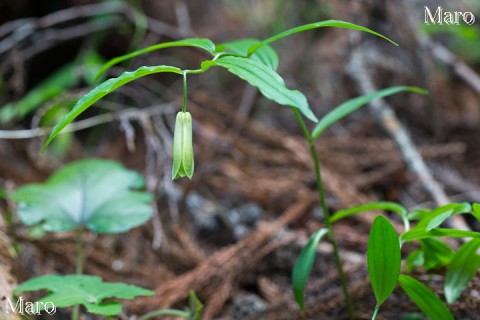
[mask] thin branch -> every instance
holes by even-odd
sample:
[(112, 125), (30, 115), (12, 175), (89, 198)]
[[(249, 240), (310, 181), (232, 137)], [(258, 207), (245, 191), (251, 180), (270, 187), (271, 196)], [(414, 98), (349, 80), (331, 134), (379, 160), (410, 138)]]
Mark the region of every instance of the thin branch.
[[(128, 109), (113, 113), (108, 113), (91, 117), (68, 125), (61, 133), (73, 132), (82, 130), (101, 124), (111, 122), (115, 120), (126, 119), (139, 119), (142, 115), (146, 115), (150, 116), (170, 113), (174, 111), (173, 105), (168, 103), (169, 104), (155, 105), (145, 109)], [(54, 127), (45, 127), (43, 128), (39, 128), (20, 130), (0, 130), (0, 139), (28, 139), (45, 136), (49, 134)]]
[(451, 52), (445, 47), (437, 43), (431, 42), (433, 41), (428, 41), (428, 45), (431, 49), (433, 56), (439, 61), (450, 66), (453, 70), (455, 74), (466, 82), (470, 86), (480, 95), (480, 75), (458, 58)]

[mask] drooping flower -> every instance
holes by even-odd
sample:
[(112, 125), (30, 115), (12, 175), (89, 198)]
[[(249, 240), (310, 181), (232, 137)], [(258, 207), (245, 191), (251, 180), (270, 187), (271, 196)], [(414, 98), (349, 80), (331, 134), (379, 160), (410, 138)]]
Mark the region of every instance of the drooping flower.
[(173, 180), (186, 176), (190, 179), (193, 175), (194, 169), (194, 158), (192, 138), (192, 118), (189, 112), (179, 111), (176, 117), (176, 120), (174, 133), (173, 150), (172, 179)]

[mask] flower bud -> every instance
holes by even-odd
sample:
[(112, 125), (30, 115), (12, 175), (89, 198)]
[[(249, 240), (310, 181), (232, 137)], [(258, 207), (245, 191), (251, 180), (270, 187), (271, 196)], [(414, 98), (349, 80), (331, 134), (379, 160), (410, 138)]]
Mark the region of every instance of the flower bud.
[(181, 111), (177, 113), (174, 133), (173, 150), (172, 181), (173, 180), (186, 176), (191, 179), (194, 171), (194, 157), (192, 139), (192, 118), (190, 113)]

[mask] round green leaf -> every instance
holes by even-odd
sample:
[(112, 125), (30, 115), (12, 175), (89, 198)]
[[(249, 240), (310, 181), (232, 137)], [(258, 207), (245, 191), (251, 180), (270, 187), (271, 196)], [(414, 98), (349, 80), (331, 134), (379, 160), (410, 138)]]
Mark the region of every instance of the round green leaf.
[(95, 276), (81, 275), (69, 275), (65, 276), (55, 275), (47, 275), (31, 279), (18, 286), (14, 291), (17, 294), (24, 292), (46, 289), (49, 293), (39, 300), (39, 302), (51, 302), (57, 307), (68, 307), (80, 304), (84, 305), (89, 312), (104, 315), (116, 315), (122, 313), (122, 306), (120, 303), (113, 301), (104, 302), (104, 299), (114, 298), (123, 299), (132, 299), (138, 296), (152, 296), (155, 292), (135, 286), (122, 283), (111, 283), (103, 282), (101, 278)]
[(151, 194), (132, 190), (144, 187), (144, 179), (139, 173), (126, 169), (120, 164), (114, 161), (97, 159), (76, 161), (55, 172), (44, 184), (31, 184), (21, 187), (14, 194), (12, 198), (18, 202), (18, 215), (22, 222), (28, 226), (39, 225), (43, 230), (52, 232), (67, 231), (78, 228), (86, 228), (93, 232), (100, 233), (115, 233), (127, 231), (146, 222), (152, 215), (152, 208), (149, 203), (153, 200)]

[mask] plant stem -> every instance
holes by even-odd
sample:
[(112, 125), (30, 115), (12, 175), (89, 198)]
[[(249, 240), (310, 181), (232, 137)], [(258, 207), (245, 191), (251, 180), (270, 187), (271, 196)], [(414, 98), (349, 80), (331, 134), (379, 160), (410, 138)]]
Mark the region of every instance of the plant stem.
[(182, 111), (185, 112), (186, 112), (187, 96), (187, 76), (188, 72), (186, 71), (184, 71), (183, 74), (183, 98)]
[(77, 251), (76, 268), (76, 274), (80, 275), (83, 273), (84, 255), (84, 244), (83, 233), (83, 229), (78, 229), (77, 231), (76, 244)]
[(187, 319), (189, 319), (191, 316), (190, 312), (172, 309), (160, 309), (162, 310), (158, 310), (150, 312), (137, 319), (140, 320), (146, 320), (154, 317), (161, 316), (174, 316), (181, 317)]
[(299, 124), (305, 137), (309, 143), (310, 151), (314, 163), (317, 185), (317, 189), (320, 199), (325, 221), (325, 225), (328, 230), (328, 238), (332, 244), (336, 266), (338, 271), (344, 297), (345, 303), (347, 307), (349, 318), (354, 320), (353, 308), (346, 277), (343, 267), (339, 251), (333, 231), (333, 226), (330, 220), (330, 213), (326, 201), (326, 197), (323, 185), (320, 166), (317, 153), (315, 147), (315, 140), (313, 140), (298, 110), (292, 107), (292, 109)]
[(372, 320), (375, 320), (380, 307), (380, 306), (378, 303), (375, 307), (372, 317)]
[[(84, 256), (84, 248), (83, 229), (81, 228), (77, 230), (76, 243), (77, 252), (76, 267), (76, 274), (80, 276), (83, 272)], [(75, 305), (73, 308), (72, 320), (78, 320), (79, 318), (80, 309), (80, 305)]]

